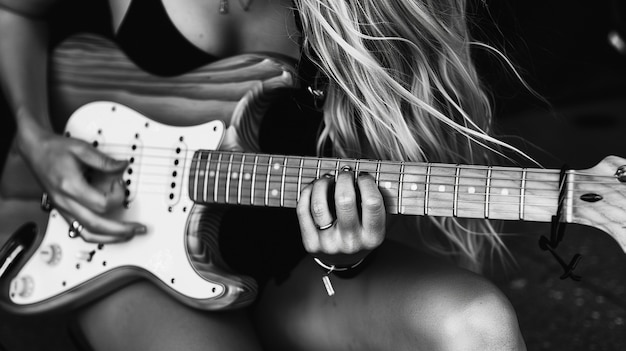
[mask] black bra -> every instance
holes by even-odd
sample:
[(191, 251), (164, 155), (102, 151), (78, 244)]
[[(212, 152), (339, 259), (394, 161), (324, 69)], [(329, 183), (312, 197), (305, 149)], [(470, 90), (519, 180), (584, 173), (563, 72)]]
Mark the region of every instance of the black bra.
[[(116, 41), (119, 46), (133, 62), (146, 71), (153, 74), (163, 76), (176, 76), (215, 61), (217, 57), (207, 53), (196, 46), (180, 33), (170, 18), (161, 0), (132, 0), (115, 37)], [(303, 88), (313, 83), (318, 75), (317, 67), (304, 55), (298, 65), (299, 81), (303, 83)], [(296, 25), (302, 32), (302, 26), (297, 8), (294, 3), (294, 14)]]
[(161, 0), (132, 0), (116, 35), (116, 41), (120, 47), (128, 56), (132, 60), (143, 69), (153, 74), (164, 76), (172, 76), (181, 74), (214, 61), (217, 58), (201, 50), (182, 35), (171, 20)]

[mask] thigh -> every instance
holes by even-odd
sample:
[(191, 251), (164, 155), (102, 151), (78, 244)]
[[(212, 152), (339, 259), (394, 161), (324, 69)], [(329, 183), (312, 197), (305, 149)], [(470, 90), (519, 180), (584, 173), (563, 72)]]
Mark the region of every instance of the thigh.
[(77, 316), (79, 326), (88, 343), (96, 350), (260, 350), (246, 310), (210, 312), (205, 312), (189, 308), (176, 301), (147, 281), (142, 281), (130, 285), (106, 297), (84, 309)]
[(449, 336), (450, 316), (457, 316), (471, 305), (482, 305), (486, 296), (494, 296), (498, 304), (488, 303), (489, 306), (504, 306), (508, 303), (494, 286), (480, 276), (417, 252), (396, 243), (387, 242), (379, 248), (367, 267), (355, 277), (347, 279), (332, 276), (331, 280), (336, 293), (332, 298), (327, 295), (321, 279), (324, 272), (316, 266), (312, 259), (304, 259), (292, 273), (289, 279), (281, 285), (270, 283), (265, 289), (254, 313), (261, 340), (272, 349), (313, 350), (357, 349), (362, 350), (433, 350), (442, 348), (441, 340)]

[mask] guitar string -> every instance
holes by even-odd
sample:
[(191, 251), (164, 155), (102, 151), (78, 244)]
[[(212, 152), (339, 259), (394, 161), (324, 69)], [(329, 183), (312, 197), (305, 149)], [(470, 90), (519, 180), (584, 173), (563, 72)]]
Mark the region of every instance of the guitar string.
[[(536, 192), (531, 195), (535, 197), (542, 196), (536, 193), (545, 192), (558, 194), (558, 189), (511, 186), (502, 186), (493, 184), (489, 186), (472, 184), (460, 184), (455, 188), (460, 189), (465, 189), (474, 188), (476, 191), (470, 194), (487, 194), (480, 192), (483, 189), (499, 189), (511, 192), (508, 194), (499, 194), (496, 192), (489, 192), (493, 195), (512, 196), (521, 196), (521, 194), (514, 194), (524, 189), (525, 191)], [(306, 176), (286, 175), (284, 181), (281, 174), (271, 173), (269, 183), (276, 184), (295, 185), (299, 183), (303, 186), (318, 178), (311, 176)], [(402, 187), (403, 191), (416, 191), (420, 189), (411, 189), (411, 187), (417, 186), (421, 189), (425, 189), (426, 184), (431, 189), (437, 189), (441, 186), (449, 188), (454, 188), (455, 184), (451, 183), (432, 181), (427, 183), (423, 181), (407, 181), (402, 183)], [(173, 177), (169, 174), (141, 171), (140, 169), (139, 174), (148, 177), (166, 179), (161, 182), (154, 184), (170, 184), (174, 179), (180, 177)], [(264, 185), (267, 181), (267, 168), (261, 172), (257, 172), (255, 183)], [(379, 181), (378, 187), (385, 187), (386, 183), (390, 183), (389, 189), (399, 189), (399, 181), (389, 181), (384, 179)], [(237, 183), (239, 175), (235, 178), (221, 174), (217, 183), (226, 183), (229, 178), (232, 184), (234, 179)], [(215, 184), (214, 177), (208, 177), (212, 184)], [(201, 176), (203, 185), (206, 182), (204, 176)], [(195, 177), (193, 171), (191, 175), (185, 177)]]
[[(534, 192), (553, 192), (558, 193), (558, 190), (545, 187), (522, 187), (518, 185), (506, 184), (493, 184), (494, 182), (502, 181), (519, 183), (521, 180), (506, 178), (491, 177), (492, 181), (490, 186), (486, 187), (484, 184), (485, 177), (462, 176), (461, 184), (460, 182), (456, 188), (469, 188), (480, 189), (484, 188), (493, 189), (505, 189), (513, 192), (522, 190)], [(160, 164), (148, 164), (144, 162), (142, 164), (145, 168), (139, 167), (141, 174), (156, 178), (161, 178), (172, 179), (171, 170), (180, 166), (176, 166)], [(431, 180), (436, 179), (427, 183), (420, 180), (404, 180), (402, 183), (405, 190), (407, 186), (424, 185), (428, 184), (432, 187), (446, 186), (454, 187), (456, 182), (436, 181), (441, 178), (453, 180), (456, 176), (440, 175), (431, 175)], [(398, 189), (392, 185), (400, 184), (399, 179), (401, 175), (416, 176), (425, 177), (426, 174), (405, 172), (381, 172), (379, 174), (379, 179), (378, 183), (390, 183), (394, 189)], [(315, 177), (308, 175), (297, 175), (285, 173), (285, 184), (297, 184), (300, 177), (300, 183), (306, 183), (315, 180)], [(268, 165), (257, 164), (256, 177), (266, 183), (268, 167), (274, 169)], [(232, 175), (241, 176), (236, 172), (231, 172), (227, 178), (226, 173), (228, 173), (227, 167), (228, 163), (223, 163), (220, 169), (220, 181), (226, 182), (228, 178), (235, 179)], [(270, 183), (282, 183), (282, 171), (280, 169), (270, 173)], [(216, 172), (216, 169), (198, 170), (190, 166), (182, 172), (189, 171), (191, 178), (198, 172)], [(527, 183), (540, 184), (558, 183), (558, 180), (527, 180)], [(588, 182), (577, 180), (576, 184), (607, 184), (612, 185), (619, 184), (614, 182), (610, 183)], [(316, 171), (318, 167), (292, 167), (291, 170), (296, 171), (303, 169)], [(146, 171), (146, 168), (167, 168), (168, 172), (160, 171)], [(467, 179), (480, 180), (481, 184), (476, 184), (462, 181)], [(336, 167), (330, 168), (324, 168), (320, 167), (320, 173), (327, 171), (335, 171)], [(241, 169), (241, 163), (231, 163), (231, 168), (237, 169)], [(244, 163), (244, 167), (248, 166), (253, 167), (255, 163)], [(515, 194), (507, 194), (511, 196), (515, 196)], [(201, 177), (205, 180), (205, 175)], [(482, 194), (478, 192), (474, 194)]]
[[(327, 164), (331, 163), (336, 164), (338, 160), (340, 164), (359, 163), (361, 166), (366, 165), (375, 166), (380, 162), (382, 166), (395, 167), (418, 168), (427, 167), (428, 163), (385, 161), (381, 161), (365, 159), (346, 159), (276, 155), (234, 152), (230, 151), (212, 151), (204, 150), (200, 152), (212, 153), (226, 155), (246, 155), (247, 158), (257, 157), (269, 160), (270, 157), (277, 160), (283, 160), (286, 158), (296, 160), (304, 159), (309, 162), (315, 162), (319, 161)], [(499, 172), (504, 172), (521, 173), (526, 170), (527, 175), (532, 174), (546, 174), (558, 176), (559, 171), (551, 169), (540, 169), (513, 167), (491, 166), (494, 171)], [(431, 163), (432, 166), (439, 168), (455, 169), (459, 167), (463, 170), (469, 170), (486, 171), (489, 166), (477, 165), (457, 165), (441, 163)], [(149, 157), (165, 159), (174, 159), (175, 158), (170, 151), (169, 155), (161, 154), (131, 153), (116, 153), (111, 156), (129, 157), (136, 156), (142, 158)], [(612, 175), (599, 175), (578, 170), (573, 170), (576, 176), (587, 176), (597, 178), (608, 178), (612, 180), (617, 180), (616, 176)], [(420, 176), (425, 176), (427, 173), (403, 172), (382, 171), (378, 173), (385, 173), (393, 175), (400, 174)], [(595, 184), (613, 184), (616, 182), (586, 181), (577, 180), (576, 183)], [(492, 180), (516, 181), (516, 178), (491, 177)], [(456, 178), (456, 175), (436, 174), (431, 174), (432, 177), (443, 177)], [(178, 159), (187, 162), (193, 162), (194, 156), (180, 157)], [(483, 179), (485, 177), (471, 176), (462, 176), (463, 179)], [(271, 166), (267, 163), (260, 162), (256, 165), (260, 167), (264, 167)], [(333, 172), (335, 171), (335, 166), (321, 169)], [(301, 167), (304, 169), (317, 169), (317, 167)], [(241, 165), (237, 160), (233, 160), (232, 164)], [(254, 163), (244, 162), (244, 165), (254, 165)], [(552, 180), (536, 180), (542, 182), (549, 182)], [(288, 167), (298, 169), (293, 166)]]
[[(218, 201), (212, 201), (214, 192), (212, 191), (205, 193), (200, 190), (195, 191), (196, 195), (195, 198), (196, 202), (217, 203), (237, 203), (236, 198), (241, 198), (246, 199), (245, 204), (252, 193), (252, 188), (244, 188), (244, 192), (238, 192), (238, 189), (231, 185), (229, 199), (227, 202), (225, 195), (226, 191), (225, 187), (218, 188)], [(527, 202), (526, 204), (527, 208), (547, 208), (552, 209), (556, 207), (556, 201), (558, 201), (558, 196), (531, 196), (535, 199), (547, 199), (552, 201), (552, 204), (535, 203)], [(418, 208), (423, 210), (423, 204), (424, 198), (416, 197), (411, 197), (407, 195), (403, 200), (405, 202), (403, 208)], [(256, 194), (254, 198), (257, 202), (263, 204), (265, 201), (265, 185), (262, 183), (257, 183), (254, 189)], [(509, 206), (519, 208), (519, 201), (489, 201), (490, 205)], [(288, 196), (282, 201), (295, 201), (297, 194), (297, 189), (285, 189), (282, 194)], [(457, 205), (469, 204), (484, 205), (486, 201), (466, 200), (461, 198), (456, 201)], [(144, 193), (152, 193), (161, 194), (165, 196), (169, 195), (172, 191), (153, 190), (147, 192), (144, 185)], [(439, 199), (433, 198), (438, 193), (434, 193), (428, 198), (434, 201), (447, 201), (454, 202), (450, 199)], [(279, 196), (268, 196), (268, 201), (275, 202), (280, 202)], [(437, 207), (429, 206), (429, 209), (446, 209), (451, 210), (450, 206), (442, 207)], [(494, 192), (492, 195), (494, 199), (500, 199), (505, 198)], [(485, 198), (485, 193), (471, 194), (475, 197)], [(519, 214), (519, 210), (514, 211), (503, 211), (506, 213), (514, 214), (515, 213)], [(396, 196), (385, 196), (389, 199), (396, 200)], [(206, 188), (213, 191), (214, 183)], [(572, 208), (587, 207), (583, 206), (573, 205)], [(208, 201), (201, 200), (199, 197), (206, 197)], [(503, 212), (502, 210), (498, 210), (494, 212)], [(445, 193), (449, 196), (453, 194)], [(469, 209), (460, 209), (464, 211)]]
[[(554, 202), (551, 204), (535, 203), (527, 202), (525, 208), (555, 208), (558, 200), (558, 195), (554, 196), (543, 196), (534, 195), (525, 197), (528, 199), (547, 199)], [(252, 188), (243, 188), (244, 191), (239, 192), (235, 184), (231, 184), (228, 203), (236, 203), (236, 199), (240, 197), (246, 199), (246, 203), (252, 193)], [(211, 191), (206, 194), (202, 191), (194, 191), (197, 195), (206, 197), (208, 199), (207, 203), (226, 203), (225, 197), (226, 189), (224, 186), (218, 188), (218, 201), (212, 201), (214, 192)], [(415, 208), (422, 209), (422, 214), (424, 197), (412, 197), (408, 195), (402, 200), (406, 202), (403, 207), (410, 209)], [(264, 181), (255, 183), (254, 191), (258, 194), (254, 198), (257, 202), (263, 204), (265, 201), (265, 179)], [(295, 189), (285, 189), (282, 194), (289, 196), (282, 201), (295, 201), (297, 194), (296, 182), (288, 185), (293, 185)], [(509, 206), (519, 208), (519, 201), (489, 201), (490, 205)], [(150, 183), (146, 184), (142, 182), (143, 192), (161, 194), (167, 196), (172, 191), (145, 191), (145, 186), (151, 185), (160, 186), (163, 190), (163, 184)], [(481, 201), (458, 199), (456, 204), (471, 204), (484, 205), (486, 201)], [(520, 195), (501, 195), (497, 193), (489, 193), (495, 199), (520, 197)], [(446, 201), (454, 202), (450, 199), (438, 199), (431, 197), (443, 193), (437, 192), (433, 192), (429, 198), (433, 201)], [(281, 201), (278, 196), (268, 196), (268, 201), (275, 202)], [(519, 210), (513, 211), (506, 211), (498, 210), (494, 212), (500, 213), (519, 214)], [(450, 206), (442, 207), (437, 207), (429, 206), (429, 209), (434, 209), (451, 210)], [(470, 196), (483, 198), (487, 193), (475, 193)], [(582, 205), (572, 205), (571, 208), (575, 209), (589, 207)], [(395, 189), (390, 189), (394, 191), (394, 196), (385, 196), (396, 201)], [(209, 184), (206, 189), (214, 190), (214, 184)], [(444, 195), (452, 196), (449, 192)], [(204, 202), (198, 199), (195, 201)], [(466, 211), (469, 209), (460, 209)]]

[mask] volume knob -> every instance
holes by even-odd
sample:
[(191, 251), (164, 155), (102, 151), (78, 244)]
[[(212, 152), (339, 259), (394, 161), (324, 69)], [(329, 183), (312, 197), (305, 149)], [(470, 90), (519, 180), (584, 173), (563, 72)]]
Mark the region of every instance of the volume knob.
[(41, 259), (46, 263), (53, 266), (59, 263), (62, 257), (62, 251), (61, 247), (57, 244), (51, 244), (44, 247), (39, 251)]
[(31, 296), (33, 292), (34, 288), (34, 281), (31, 276), (25, 275), (26, 276), (17, 277), (12, 281), (10, 289), (10, 295), (12, 296), (19, 295), (20, 297), (27, 298)]

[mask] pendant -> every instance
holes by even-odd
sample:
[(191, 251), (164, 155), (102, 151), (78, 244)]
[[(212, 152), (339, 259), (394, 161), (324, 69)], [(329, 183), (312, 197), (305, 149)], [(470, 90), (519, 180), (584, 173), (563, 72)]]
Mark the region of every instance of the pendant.
[(222, 14), (228, 14), (228, 0), (220, 0), (219, 13)]

